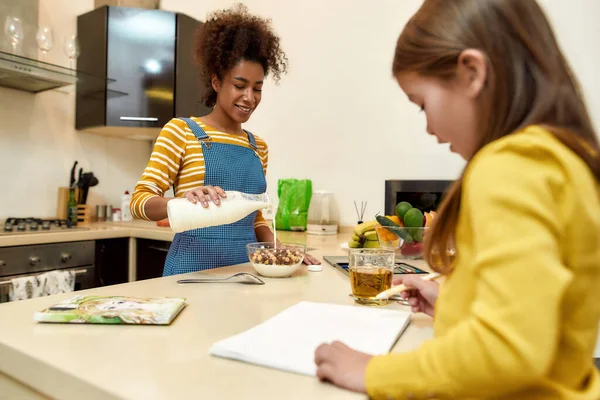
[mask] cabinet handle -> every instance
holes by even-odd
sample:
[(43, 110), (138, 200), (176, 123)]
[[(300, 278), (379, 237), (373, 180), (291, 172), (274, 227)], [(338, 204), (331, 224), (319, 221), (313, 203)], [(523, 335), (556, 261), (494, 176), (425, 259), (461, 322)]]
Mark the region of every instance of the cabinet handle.
[(163, 252), (167, 252), (170, 250), (168, 249), (162, 248), (154, 246), (148, 246), (149, 249), (151, 249)]
[(122, 121), (138, 121), (157, 122), (158, 120), (158, 118), (154, 117), (133, 117), (121, 116), (120, 119)]
[[(90, 270), (86, 269), (80, 269), (78, 270), (73, 270), (74, 275), (79, 275), (87, 273)], [(0, 286), (13, 284), (12, 283), (12, 280), (8, 280), (4, 281), (0, 281)], [(34, 276), (33, 274), (32, 276)]]

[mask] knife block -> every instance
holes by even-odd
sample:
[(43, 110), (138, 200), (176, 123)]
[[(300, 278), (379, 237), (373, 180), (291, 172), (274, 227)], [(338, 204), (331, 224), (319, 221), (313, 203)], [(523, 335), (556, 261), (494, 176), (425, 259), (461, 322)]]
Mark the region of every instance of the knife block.
[(80, 226), (84, 226), (88, 225), (91, 221), (91, 215), (90, 210), (88, 205), (83, 205), (79, 204), (77, 207), (77, 225)]
[[(69, 187), (59, 187), (58, 190), (57, 211), (56, 215), (58, 219), (62, 220), (66, 220), (67, 216), (67, 206), (69, 199)], [(82, 193), (79, 188), (75, 188), (75, 197), (78, 204), (79, 204)]]

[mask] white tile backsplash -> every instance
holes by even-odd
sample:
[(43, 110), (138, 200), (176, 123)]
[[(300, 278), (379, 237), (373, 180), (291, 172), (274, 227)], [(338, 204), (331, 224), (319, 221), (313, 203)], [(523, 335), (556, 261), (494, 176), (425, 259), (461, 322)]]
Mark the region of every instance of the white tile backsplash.
[(100, 181), (99, 185), (90, 189), (88, 205), (110, 204), (120, 208), (120, 198), (126, 189), (131, 191), (140, 177), (148, 159), (151, 149), (151, 143), (104, 137), (76, 131), (74, 127), (74, 93), (47, 92), (35, 94), (0, 87), (0, 186), (4, 191), (0, 204), (0, 219), (10, 216), (52, 217), (56, 215), (58, 186), (68, 186), (70, 170), (75, 159), (85, 171), (93, 171)]

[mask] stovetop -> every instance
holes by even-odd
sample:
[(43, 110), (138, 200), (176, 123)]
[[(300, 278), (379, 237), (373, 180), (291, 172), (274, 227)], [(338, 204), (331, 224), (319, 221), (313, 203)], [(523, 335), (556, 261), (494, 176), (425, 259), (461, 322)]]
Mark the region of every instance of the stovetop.
[(26, 218), (17, 218), (9, 217), (4, 223), (2, 231), (0, 231), (0, 235), (14, 235), (39, 233), (37, 234), (46, 233), (53, 233), (61, 231), (80, 230), (87, 230), (87, 227), (72, 226), (71, 222), (66, 220), (54, 219)]

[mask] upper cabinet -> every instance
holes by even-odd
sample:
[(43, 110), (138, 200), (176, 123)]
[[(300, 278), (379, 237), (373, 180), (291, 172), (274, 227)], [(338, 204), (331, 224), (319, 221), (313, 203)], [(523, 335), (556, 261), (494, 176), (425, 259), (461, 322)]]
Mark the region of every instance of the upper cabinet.
[(104, 6), (78, 17), (78, 35), (81, 51), (78, 61), (78, 70), (85, 73), (106, 78), (102, 80), (82, 80), (77, 83), (76, 106), (76, 129), (125, 138), (154, 140), (160, 128), (172, 118), (177, 117), (207, 115), (210, 110), (200, 102), (205, 92), (200, 78), (200, 74), (193, 62), (194, 33), (201, 22), (182, 14), (156, 10)]

